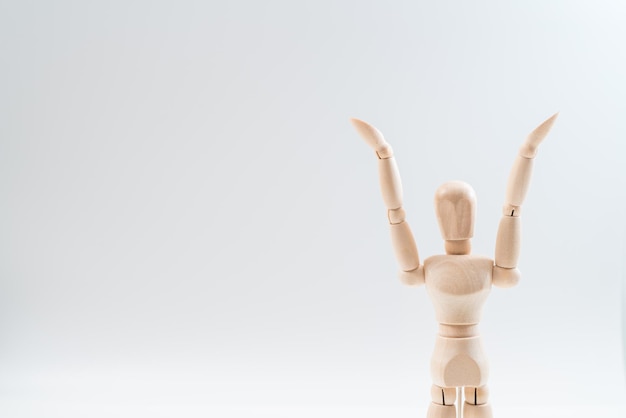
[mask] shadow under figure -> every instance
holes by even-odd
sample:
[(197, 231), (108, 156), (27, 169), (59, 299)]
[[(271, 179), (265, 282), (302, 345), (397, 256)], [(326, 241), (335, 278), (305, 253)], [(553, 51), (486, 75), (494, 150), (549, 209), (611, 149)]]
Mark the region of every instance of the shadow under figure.
[(478, 331), (482, 308), (492, 285), (505, 288), (515, 286), (521, 277), (517, 268), (520, 246), (520, 209), (529, 186), (534, 158), (539, 145), (549, 132), (558, 113), (546, 120), (530, 133), (520, 148), (509, 176), (502, 216), (497, 233), (495, 259), (472, 255), (470, 240), (473, 236), (476, 201), (475, 192), (469, 184), (458, 181), (446, 182), (438, 188), (435, 195), (435, 207), (439, 225), (445, 244), (446, 254), (431, 256), (421, 264), (414, 238), (405, 217), (402, 199), (402, 185), (391, 147), (376, 128), (358, 119), (351, 120), (359, 134), (377, 155), (380, 185), (390, 225), (392, 245), (401, 270), (400, 278), (407, 285), (425, 285), (434, 307), (439, 327), (431, 363), (432, 387), (428, 418), (454, 418), (457, 414), (456, 404), (465, 399), (462, 410), (463, 418), (492, 418), (492, 413), (487, 384), (488, 366)]

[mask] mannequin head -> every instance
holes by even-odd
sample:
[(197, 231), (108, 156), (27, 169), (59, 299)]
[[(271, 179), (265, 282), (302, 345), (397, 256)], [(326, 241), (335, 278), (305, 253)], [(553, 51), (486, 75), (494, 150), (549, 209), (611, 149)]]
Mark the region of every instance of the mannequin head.
[(446, 253), (451, 254), (469, 254), (471, 250), (470, 240), (473, 236), (476, 202), (476, 197), (473, 189), (469, 184), (459, 181), (451, 181), (443, 184), (436, 190), (434, 203), (441, 234), (446, 243)]

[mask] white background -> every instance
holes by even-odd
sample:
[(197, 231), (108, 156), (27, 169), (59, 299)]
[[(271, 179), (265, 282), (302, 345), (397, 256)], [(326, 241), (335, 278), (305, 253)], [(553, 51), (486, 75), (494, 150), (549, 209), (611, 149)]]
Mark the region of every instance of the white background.
[(626, 6), (620, 1), (490, 2), (433, 1), (23, 2), (0, 1), (0, 415), (10, 417), (190, 417), (424, 416), (429, 400), (429, 360), (437, 326), (424, 288), (404, 288), (397, 279), (373, 155), (348, 124), (349, 116), (361, 117), (378, 127), (394, 147), (405, 185), (405, 205), (423, 258), (443, 251), (432, 207), (432, 194), (441, 182), (459, 178), (473, 184), (479, 198), (474, 251), (492, 256), (508, 170), (525, 135), (553, 112), (562, 112), (552, 132), (539, 151), (533, 183), (523, 211), (522, 283), (515, 289), (492, 291), (481, 326), (492, 369), (490, 383), (495, 416), (625, 416), (620, 298), (624, 264), (626, 57)]

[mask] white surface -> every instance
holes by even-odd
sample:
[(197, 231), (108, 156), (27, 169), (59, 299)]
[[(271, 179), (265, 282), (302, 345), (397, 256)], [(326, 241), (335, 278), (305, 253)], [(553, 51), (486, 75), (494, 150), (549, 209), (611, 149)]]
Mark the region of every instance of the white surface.
[(624, 405), (620, 286), (626, 181), (624, 140), (626, 6), (619, 2), (412, 2), (93, 2), (0, 2), (0, 247), (0, 410), (8, 416), (149, 416), (219, 412), (216, 416), (280, 416), (358, 413), (408, 415), (426, 408), (429, 387), (428, 364), (435, 329), (433, 312), (423, 289), (402, 288), (397, 279), (372, 155), (347, 122), (352, 115), (373, 122), (393, 145), (404, 181), (407, 211), (422, 258), (443, 251), (431, 202), (437, 185), (454, 178), (470, 182), (477, 191), (478, 211), (474, 249), (492, 255), (507, 173), (524, 135), (556, 110), (562, 114), (541, 150), (523, 215), (522, 284), (513, 290), (493, 290), (481, 326), (490, 360), (493, 401), (497, 411), (557, 411), (564, 417), (595, 404), (614, 412)]
[[(70, 374), (64, 372), (13, 380), (10, 387), (3, 387), (2, 413), (8, 416), (58, 417), (75, 416), (104, 417), (134, 417), (138, 416), (165, 417), (177, 416), (194, 417), (216, 416), (223, 417), (302, 417), (325, 416), (406, 417), (425, 416), (429, 400), (401, 387), (395, 382), (379, 382), (292, 379), (260, 379), (232, 380), (211, 378), (210, 372), (201, 376), (189, 370), (185, 373), (174, 373), (165, 366), (157, 372), (129, 368), (107, 371), (92, 369)], [(621, 418), (626, 410), (624, 405), (579, 401), (576, 405), (560, 404), (556, 402), (530, 404), (527, 399), (518, 399), (508, 402), (494, 401), (494, 415), (506, 417), (581, 417), (596, 416)]]

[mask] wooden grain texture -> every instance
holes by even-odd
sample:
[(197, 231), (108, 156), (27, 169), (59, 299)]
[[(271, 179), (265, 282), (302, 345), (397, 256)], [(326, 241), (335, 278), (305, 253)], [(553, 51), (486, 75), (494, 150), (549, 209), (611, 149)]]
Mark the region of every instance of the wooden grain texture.
[(485, 404), (481, 405), (475, 405), (465, 402), (463, 405), (463, 418), (492, 418), (493, 416), (492, 408), (490, 403)]
[(432, 402), (437, 404), (444, 405), (454, 405), (456, 401), (456, 388), (452, 387), (450, 388), (446, 388), (435, 385), (431, 385), (431, 398)]
[(517, 265), (520, 253), (521, 239), (521, 221), (520, 217), (515, 217), (503, 216), (500, 222), (496, 242), (495, 264), (500, 267), (507, 268), (515, 268)]
[(466, 239), (464, 240), (447, 240), (444, 242), (444, 246), (446, 254), (453, 255), (466, 255), (471, 253), (471, 240)]
[(400, 270), (398, 275), (402, 283), (409, 286), (417, 286), (425, 284), (425, 279), (423, 266), (422, 266), (410, 271), (406, 271)]
[(416, 269), (419, 265), (419, 258), (415, 241), (408, 223), (404, 221), (403, 223), (390, 225), (391, 239), (394, 250), (398, 263), (402, 271), (408, 271)]
[(437, 189), (434, 200), (436, 213), (442, 236), (444, 240), (466, 240), (473, 237), (473, 233), (476, 203), (476, 196), (474, 190), (469, 184), (459, 181), (451, 181), (443, 184)]
[(515, 159), (508, 179), (505, 198), (505, 204), (516, 206), (521, 206), (526, 198), (533, 170), (533, 159), (531, 159), (518, 155)]
[(403, 206), (403, 193), (400, 175), (394, 158), (391, 157), (386, 159), (379, 159), (378, 162), (380, 188), (385, 206), (389, 209), (397, 209)]
[(509, 288), (514, 286), (518, 284), (520, 280), (521, 276), (520, 271), (516, 268), (504, 268), (494, 265), (492, 277), (492, 284), (497, 287), (504, 288)]
[(552, 128), (559, 114), (558, 112), (548, 118), (534, 129), (526, 138), (524, 142), (519, 151), (519, 155), (523, 156), (527, 158), (534, 158), (537, 152), (538, 147), (548, 134)]
[(486, 384), (489, 373), (489, 366), (483, 349), (481, 340), (479, 336), (464, 338), (450, 338), (437, 336), (433, 356), (431, 360), (431, 376), (434, 384), (443, 387), (463, 387), (467, 386), (478, 387)]
[(356, 118), (351, 118), (350, 120), (352, 124), (360, 136), (370, 147), (376, 151), (380, 150), (387, 144), (381, 132), (377, 129), (368, 123)]
[(452, 256), (448, 255), (438, 255), (427, 258), (424, 262), (425, 282), (427, 291), (434, 308), (437, 321), (443, 324), (477, 324), (480, 320), (482, 313), (482, 307), (488, 296), (491, 288), (493, 264), (493, 260), (486, 257), (467, 255)]
[(489, 399), (489, 389), (487, 385), (480, 387), (464, 387), (464, 394), (465, 402), (476, 405), (482, 405), (487, 403)]
[(427, 418), (456, 418), (456, 409), (455, 405), (442, 405), (435, 403), (431, 403), (428, 409), (427, 414)]

